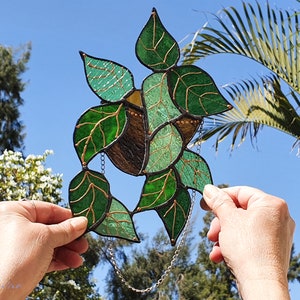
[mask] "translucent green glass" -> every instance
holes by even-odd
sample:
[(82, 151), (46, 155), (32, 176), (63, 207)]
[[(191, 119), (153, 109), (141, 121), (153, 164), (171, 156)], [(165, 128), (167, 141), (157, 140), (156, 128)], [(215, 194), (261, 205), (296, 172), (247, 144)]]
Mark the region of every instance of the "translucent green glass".
[(185, 149), (182, 156), (175, 166), (176, 169), (180, 175), (181, 181), (185, 186), (186, 188), (190, 188), (202, 192), (206, 184), (210, 184), (212, 181), (211, 174), (208, 165), (205, 160), (196, 153)]
[(167, 124), (167, 125), (157, 132), (157, 133), (150, 142), (149, 153), (149, 160), (145, 170), (147, 173), (152, 172), (157, 172), (164, 169), (169, 167), (178, 157), (181, 152), (183, 143), (181, 136), (176, 127), (171, 124)]
[(175, 172), (171, 169), (154, 175), (148, 176), (145, 183), (143, 187), (141, 198), (135, 211), (138, 212), (155, 208), (165, 204), (174, 197), (177, 189), (177, 182)]
[(81, 55), (84, 62), (86, 77), (88, 83), (93, 92), (95, 92), (100, 98), (104, 100), (113, 102), (118, 101), (124, 97), (132, 90), (134, 86), (133, 81), (133, 77), (128, 69), (114, 62), (110, 61), (89, 56), (81, 51)]
[(149, 128), (149, 132), (152, 133), (160, 126), (172, 120), (181, 116), (181, 112), (179, 111), (170, 97), (167, 82), (167, 77), (165, 73), (154, 73), (145, 79), (143, 83), (142, 88), (144, 92), (145, 106), (147, 112)]
[(185, 226), (186, 221), (188, 217), (191, 205), (191, 198), (189, 192), (185, 189), (178, 189), (176, 197), (172, 201), (168, 203), (168, 205), (161, 208), (157, 208), (156, 210), (163, 221), (166, 229), (170, 238), (171, 245), (175, 245), (176, 241), (181, 233)]
[(102, 223), (97, 227), (93, 230), (97, 233), (106, 236), (112, 236), (121, 238), (125, 238), (137, 242), (139, 242), (133, 223), (130, 213), (126, 207), (118, 200), (113, 198), (110, 208), (106, 215), (106, 217)]
[(87, 165), (90, 160), (98, 153), (109, 146), (112, 143), (121, 135), (126, 124), (126, 114), (123, 103), (119, 105), (108, 105), (95, 107), (91, 108), (81, 116), (76, 125), (74, 133), (74, 145), (82, 164)]
[(143, 29), (137, 41), (136, 46), (136, 54), (139, 60), (147, 67), (153, 70), (166, 70), (170, 68), (175, 65), (178, 61), (180, 56), (179, 48), (176, 42), (172, 36), (168, 32), (163, 25), (155, 9), (154, 9), (147, 23)]
[(198, 116), (205, 116), (222, 112), (229, 109), (229, 104), (219, 92), (212, 78), (204, 71), (196, 66), (180, 66), (172, 69), (168, 74), (168, 82), (172, 92), (172, 98), (180, 107), (189, 113)]
[[(175, 244), (186, 224), (190, 212), (191, 200), (189, 189), (202, 193), (204, 186), (212, 181), (210, 170), (204, 159), (187, 148), (190, 142), (199, 129), (205, 116), (222, 112), (230, 108), (228, 103), (219, 92), (211, 77), (203, 70), (195, 66), (178, 66), (179, 56), (179, 46), (163, 25), (154, 9), (148, 21), (138, 37), (136, 44), (136, 55), (142, 64), (153, 71), (143, 82), (140, 90), (135, 87), (132, 73), (125, 67), (113, 61), (94, 57), (81, 52), (87, 82), (91, 89), (101, 100), (100, 105), (90, 108), (80, 116), (76, 124), (73, 137), (74, 147), (78, 155), (82, 169), (71, 181), (69, 187), (69, 202), (74, 216), (82, 215), (88, 218), (88, 231), (93, 231), (101, 235), (125, 239), (135, 242), (140, 242), (133, 220), (134, 215), (149, 210), (154, 210), (168, 233), (171, 245)], [(109, 182), (104, 175), (103, 164), (100, 173), (89, 169), (89, 164), (100, 153), (102, 158), (106, 155), (119, 170), (134, 176), (145, 176), (145, 182), (135, 208), (131, 212), (127, 206), (111, 194)]]
[(94, 171), (88, 170), (83, 170), (78, 174), (74, 177), (70, 183), (69, 190), (69, 200), (74, 216), (78, 216), (83, 215), (87, 217), (88, 221), (88, 227), (92, 227), (99, 222), (105, 218), (106, 212), (110, 205), (110, 199), (109, 184), (104, 175), (100, 173)]

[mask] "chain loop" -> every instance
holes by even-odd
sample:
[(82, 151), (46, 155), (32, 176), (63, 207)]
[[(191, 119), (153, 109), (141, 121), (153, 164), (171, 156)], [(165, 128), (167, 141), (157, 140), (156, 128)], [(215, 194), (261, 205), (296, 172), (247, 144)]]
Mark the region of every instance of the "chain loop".
[[(157, 288), (161, 285), (170, 273), (179, 255), (181, 250), (185, 243), (190, 225), (190, 222), (195, 202), (196, 196), (196, 191), (193, 189), (191, 199), (191, 205), (188, 216), (187, 221), (180, 240), (177, 246), (173, 256), (169, 265), (158, 280), (151, 286), (147, 288), (143, 289), (138, 289), (132, 286), (125, 278), (117, 264), (112, 246), (112, 243), (109, 244), (108, 251), (111, 263), (117, 275), (121, 281), (126, 287), (135, 292), (141, 294), (148, 293)], [(202, 141), (202, 133), (204, 121), (202, 120), (198, 130), (199, 134), (199, 140), (197, 144), (196, 150), (197, 154), (200, 154)], [(105, 162), (104, 158), (101, 155), (101, 161), (102, 171), (104, 175)]]
[(200, 155), (202, 143), (203, 142), (202, 137), (203, 139), (203, 132), (204, 120), (203, 118), (200, 124), (198, 132), (199, 134), (198, 142), (195, 144), (197, 145), (196, 149), (196, 153)]
[(101, 172), (104, 176), (105, 172), (105, 154), (102, 152), (100, 155), (101, 168)]
[(169, 265), (158, 280), (157, 281), (157, 282), (150, 287), (143, 289), (138, 289), (130, 285), (123, 275), (117, 264), (112, 246), (111, 242), (108, 248), (110, 260), (113, 266), (116, 273), (124, 285), (131, 290), (137, 293), (148, 293), (155, 289), (157, 289), (164, 281), (171, 271), (179, 255), (182, 248), (185, 243), (189, 228), (191, 216), (192, 214), (196, 196), (196, 192), (194, 190), (192, 193), (192, 198), (190, 210), (188, 216), (186, 225), (184, 230), (183, 231), (182, 236), (176, 249)]

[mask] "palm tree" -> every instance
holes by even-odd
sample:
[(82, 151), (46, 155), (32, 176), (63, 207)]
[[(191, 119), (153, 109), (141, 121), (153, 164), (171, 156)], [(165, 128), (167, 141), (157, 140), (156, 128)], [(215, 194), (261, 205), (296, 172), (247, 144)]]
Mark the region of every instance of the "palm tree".
[[(240, 143), (244, 141), (248, 132), (252, 140), (263, 125), (271, 126), (295, 137), (295, 142), (293, 146), (298, 148), (298, 154), (300, 149), (300, 117), (296, 110), (300, 108), (300, 36), (298, 16), (298, 12), (291, 12), (284, 10), (274, 10), (266, 3), (266, 11), (263, 10), (260, 4), (256, 1), (256, 7), (248, 3), (242, 2), (243, 8), (241, 13), (234, 7), (226, 8), (221, 11), (222, 15), (216, 16), (219, 29), (207, 25), (198, 31), (191, 42), (183, 48), (183, 64), (189, 64), (213, 54), (228, 53), (242, 55), (260, 63), (269, 69), (272, 74), (255, 79), (251, 79), (225, 86), (225, 90), (232, 99), (233, 109), (217, 116), (208, 116), (205, 123), (204, 132), (201, 140), (205, 140), (217, 133), (215, 147), (217, 151), (219, 142), (232, 133), (231, 146), (233, 150), (239, 136)], [(283, 92), (283, 86), (287, 86), (287, 91)], [(200, 138), (196, 137), (195, 143), (199, 142)]]

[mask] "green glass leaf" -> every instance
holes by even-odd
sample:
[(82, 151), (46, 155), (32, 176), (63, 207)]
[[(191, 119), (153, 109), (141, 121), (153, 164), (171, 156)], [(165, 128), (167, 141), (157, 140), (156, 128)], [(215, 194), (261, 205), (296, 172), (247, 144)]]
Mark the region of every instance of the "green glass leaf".
[(97, 95), (103, 100), (113, 102), (122, 100), (126, 95), (134, 89), (133, 77), (130, 71), (125, 67), (115, 62), (98, 58), (93, 57), (86, 54), (82, 52), (80, 52), (82, 58), (84, 63), (85, 71), (86, 78), (89, 85), (93, 92)]
[(183, 143), (181, 136), (179, 132), (173, 124), (167, 124), (155, 134), (150, 142), (149, 153), (149, 159), (145, 170), (147, 173), (151, 173), (158, 172), (165, 169), (171, 165), (178, 157), (182, 151)]
[(219, 91), (210, 75), (203, 70), (196, 66), (190, 65), (188, 66), (181, 66), (173, 68), (168, 73), (168, 82), (170, 89), (171, 98), (185, 111), (196, 116), (204, 116), (221, 113), (231, 108), (231, 106)]
[(171, 36), (163, 25), (155, 9), (153, 9), (152, 13), (148, 21), (140, 34), (136, 44), (136, 55), (141, 63), (153, 70), (166, 70), (171, 67), (175, 65), (179, 61), (180, 53), (179, 48), (175, 39)]
[(158, 128), (162, 124), (166, 123), (175, 118), (180, 117), (181, 113), (177, 108), (170, 97), (167, 84), (167, 77), (166, 73), (155, 73), (152, 74), (144, 80), (142, 89), (143, 89), (145, 104), (147, 110), (149, 127), (150, 134)]
[(198, 191), (202, 194), (205, 184), (212, 184), (212, 179), (210, 171), (207, 163), (202, 157), (195, 153), (186, 149), (180, 159), (176, 164), (175, 167), (178, 172), (182, 182), (186, 188), (190, 188)]
[(108, 210), (110, 202), (110, 189), (109, 184), (107, 180), (103, 174), (88, 169), (82, 171), (75, 176), (70, 183), (69, 188), (69, 199), (70, 207), (74, 216), (83, 216), (87, 217), (88, 221), (88, 231), (97, 223), (101, 222), (105, 216), (107, 210)]
[(177, 182), (174, 170), (170, 169), (165, 171), (158, 174), (152, 175), (147, 176), (146, 180), (144, 184), (142, 194), (139, 202), (135, 211), (139, 212), (143, 210), (147, 210), (155, 208), (167, 203), (175, 194), (177, 187)]
[(110, 208), (105, 218), (101, 224), (93, 230), (97, 233), (104, 236), (108, 236), (122, 238), (135, 242), (140, 242), (135, 230), (134, 224), (130, 213), (126, 207), (118, 200), (113, 198), (111, 204)]
[(74, 145), (80, 160), (83, 166), (86, 166), (91, 159), (98, 153), (114, 142), (122, 133), (126, 124), (126, 112), (123, 104), (112, 104), (110, 105), (104, 105), (91, 108), (82, 115), (77, 122), (74, 133)]
[(172, 245), (174, 246), (180, 234), (184, 228), (187, 221), (191, 205), (191, 200), (189, 192), (185, 189), (181, 188), (183, 189), (179, 189), (177, 194), (173, 201), (170, 201), (167, 205), (156, 210), (163, 222), (167, 231)]

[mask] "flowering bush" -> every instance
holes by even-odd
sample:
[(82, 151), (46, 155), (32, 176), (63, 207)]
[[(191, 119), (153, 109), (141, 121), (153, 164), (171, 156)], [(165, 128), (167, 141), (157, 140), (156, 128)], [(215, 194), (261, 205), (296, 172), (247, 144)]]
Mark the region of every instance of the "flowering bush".
[(46, 150), (43, 155), (28, 155), (25, 159), (22, 153), (9, 150), (5, 150), (1, 156), (0, 154), (0, 200), (19, 200), (25, 198), (36, 200), (41, 200), (54, 203), (57, 203), (61, 201), (62, 174), (52, 174), (52, 168), (45, 168), (45, 162), (48, 155), (53, 154), (52, 150)]

